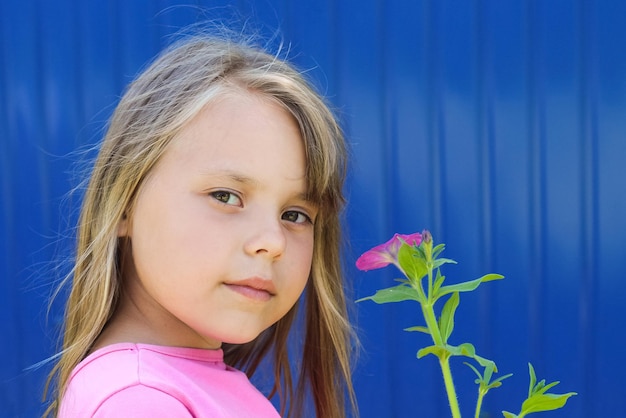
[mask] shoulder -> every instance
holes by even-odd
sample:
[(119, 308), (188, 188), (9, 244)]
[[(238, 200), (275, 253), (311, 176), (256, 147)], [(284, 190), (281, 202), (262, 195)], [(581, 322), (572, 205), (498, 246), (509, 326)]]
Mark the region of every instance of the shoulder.
[[(105, 417), (112, 416), (120, 416), (121, 412), (132, 412), (132, 416), (140, 417), (145, 416), (157, 417), (162, 416), (190, 416), (184, 403), (177, 395), (177, 391), (168, 382), (166, 377), (167, 373), (160, 364), (154, 365), (159, 359), (150, 352), (145, 353), (136, 344), (115, 344), (94, 352), (82, 361), (73, 372), (61, 405), (60, 417), (91, 416)], [(159, 370), (163, 371), (163, 376), (159, 376)]]
[(161, 390), (139, 384), (134, 386), (127, 387), (119, 391), (112, 394), (102, 401), (93, 412), (93, 418), (116, 418), (122, 416), (132, 416), (138, 418), (147, 417), (151, 418), (166, 417), (168, 418), (173, 417), (181, 418), (193, 416), (188, 409), (181, 401), (170, 394)]
[(210, 417), (218, 416), (244, 418), (278, 417), (277, 412), (267, 398), (252, 385), (245, 374), (226, 365), (223, 361), (223, 351), (173, 347), (153, 346), (142, 344), (123, 343), (108, 346), (93, 353), (83, 360), (73, 371), (60, 407), (60, 418), (71, 418), (91, 416), (103, 418), (124, 416), (143, 417)]

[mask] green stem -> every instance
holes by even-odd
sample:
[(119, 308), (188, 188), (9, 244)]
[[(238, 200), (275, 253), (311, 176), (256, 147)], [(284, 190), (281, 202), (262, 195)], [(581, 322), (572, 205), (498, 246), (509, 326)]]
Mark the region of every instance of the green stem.
[(434, 312), (432, 303), (427, 302), (422, 304), (422, 310), (425, 321), (428, 328), (431, 336), (435, 345), (442, 347), (444, 346), (443, 339), (440, 332), (439, 328)]
[[(435, 345), (441, 347), (445, 347), (445, 343), (441, 335), (434, 311), (433, 307), (435, 300), (433, 293), (433, 265), (431, 247), (426, 247), (429, 251), (425, 256), (427, 264), (428, 280), (428, 292), (425, 302), (421, 303), (423, 315), (431, 336)], [(449, 356), (444, 354), (443, 356), (439, 357), (439, 361), (444, 381), (450, 408), (453, 418), (461, 418), (461, 415), (449, 363)]]
[(478, 397), (476, 405), (475, 416), (475, 418), (479, 418), (480, 416), (480, 411), (481, 413), (483, 399), (486, 393), (483, 390), (479, 389), (478, 393)]
[[(452, 415), (453, 418), (461, 418), (458, 402), (450, 369), (448, 356), (439, 359), (449, 403)], [(434, 343), (438, 346), (443, 347), (444, 345), (435, 316), (432, 303), (425, 303), (421, 305), (424, 318)]]
[(427, 296), (429, 303), (433, 303), (433, 296), (434, 298), (433, 291), (433, 282), (432, 275), (433, 277), (432, 261), (428, 261), (428, 294)]
[(453, 418), (461, 418), (461, 415), (456, 394), (449, 365), (449, 357), (444, 357), (446, 358), (440, 359), (440, 364), (443, 376), (447, 394), (450, 407)]

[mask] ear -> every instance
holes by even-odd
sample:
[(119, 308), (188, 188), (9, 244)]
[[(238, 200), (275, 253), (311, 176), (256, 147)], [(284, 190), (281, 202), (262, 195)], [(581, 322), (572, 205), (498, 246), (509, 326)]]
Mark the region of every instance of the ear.
[(129, 222), (128, 217), (126, 213), (124, 213), (123, 217), (120, 221), (118, 225), (118, 229), (117, 234), (118, 237), (128, 237), (129, 235)]

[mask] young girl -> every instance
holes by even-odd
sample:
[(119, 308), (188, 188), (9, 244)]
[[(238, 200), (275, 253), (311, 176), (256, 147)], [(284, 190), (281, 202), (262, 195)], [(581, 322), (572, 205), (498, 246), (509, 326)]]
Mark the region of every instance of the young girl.
[[(281, 416), (345, 417), (344, 393), (355, 403), (350, 380), (351, 332), (347, 317), (339, 257), (340, 221), (346, 152), (341, 131), (322, 99), (290, 64), (242, 42), (196, 36), (167, 50), (130, 85), (115, 111), (88, 184), (79, 220), (77, 251), (66, 315), (62, 355), (51, 375), (55, 390), (49, 413), (61, 417), (278, 417), (276, 409), (248, 380), (266, 356), (273, 361), (273, 393), (280, 396)], [(304, 291), (302, 352), (296, 357), (287, 353), (289, 331), (296, 319), (296, 307)], [(289, 358), (299, 359), (294, 380)]]

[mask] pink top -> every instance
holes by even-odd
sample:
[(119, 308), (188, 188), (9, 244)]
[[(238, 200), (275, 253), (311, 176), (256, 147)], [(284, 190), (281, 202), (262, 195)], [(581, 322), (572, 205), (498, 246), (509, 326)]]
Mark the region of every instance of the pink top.
[(110, 417), (157, 417), (234, 418), (279, 418), (278, 413), (271, 403), (252, 385), (245, 374), (225, 364), (222, 350), (212, 350), (148, 345), (144, 344), (122, 343), (105, 347), (91, 354), (80, 363), (71, 374), (68, 387), (60, 408), (59, 418)]

